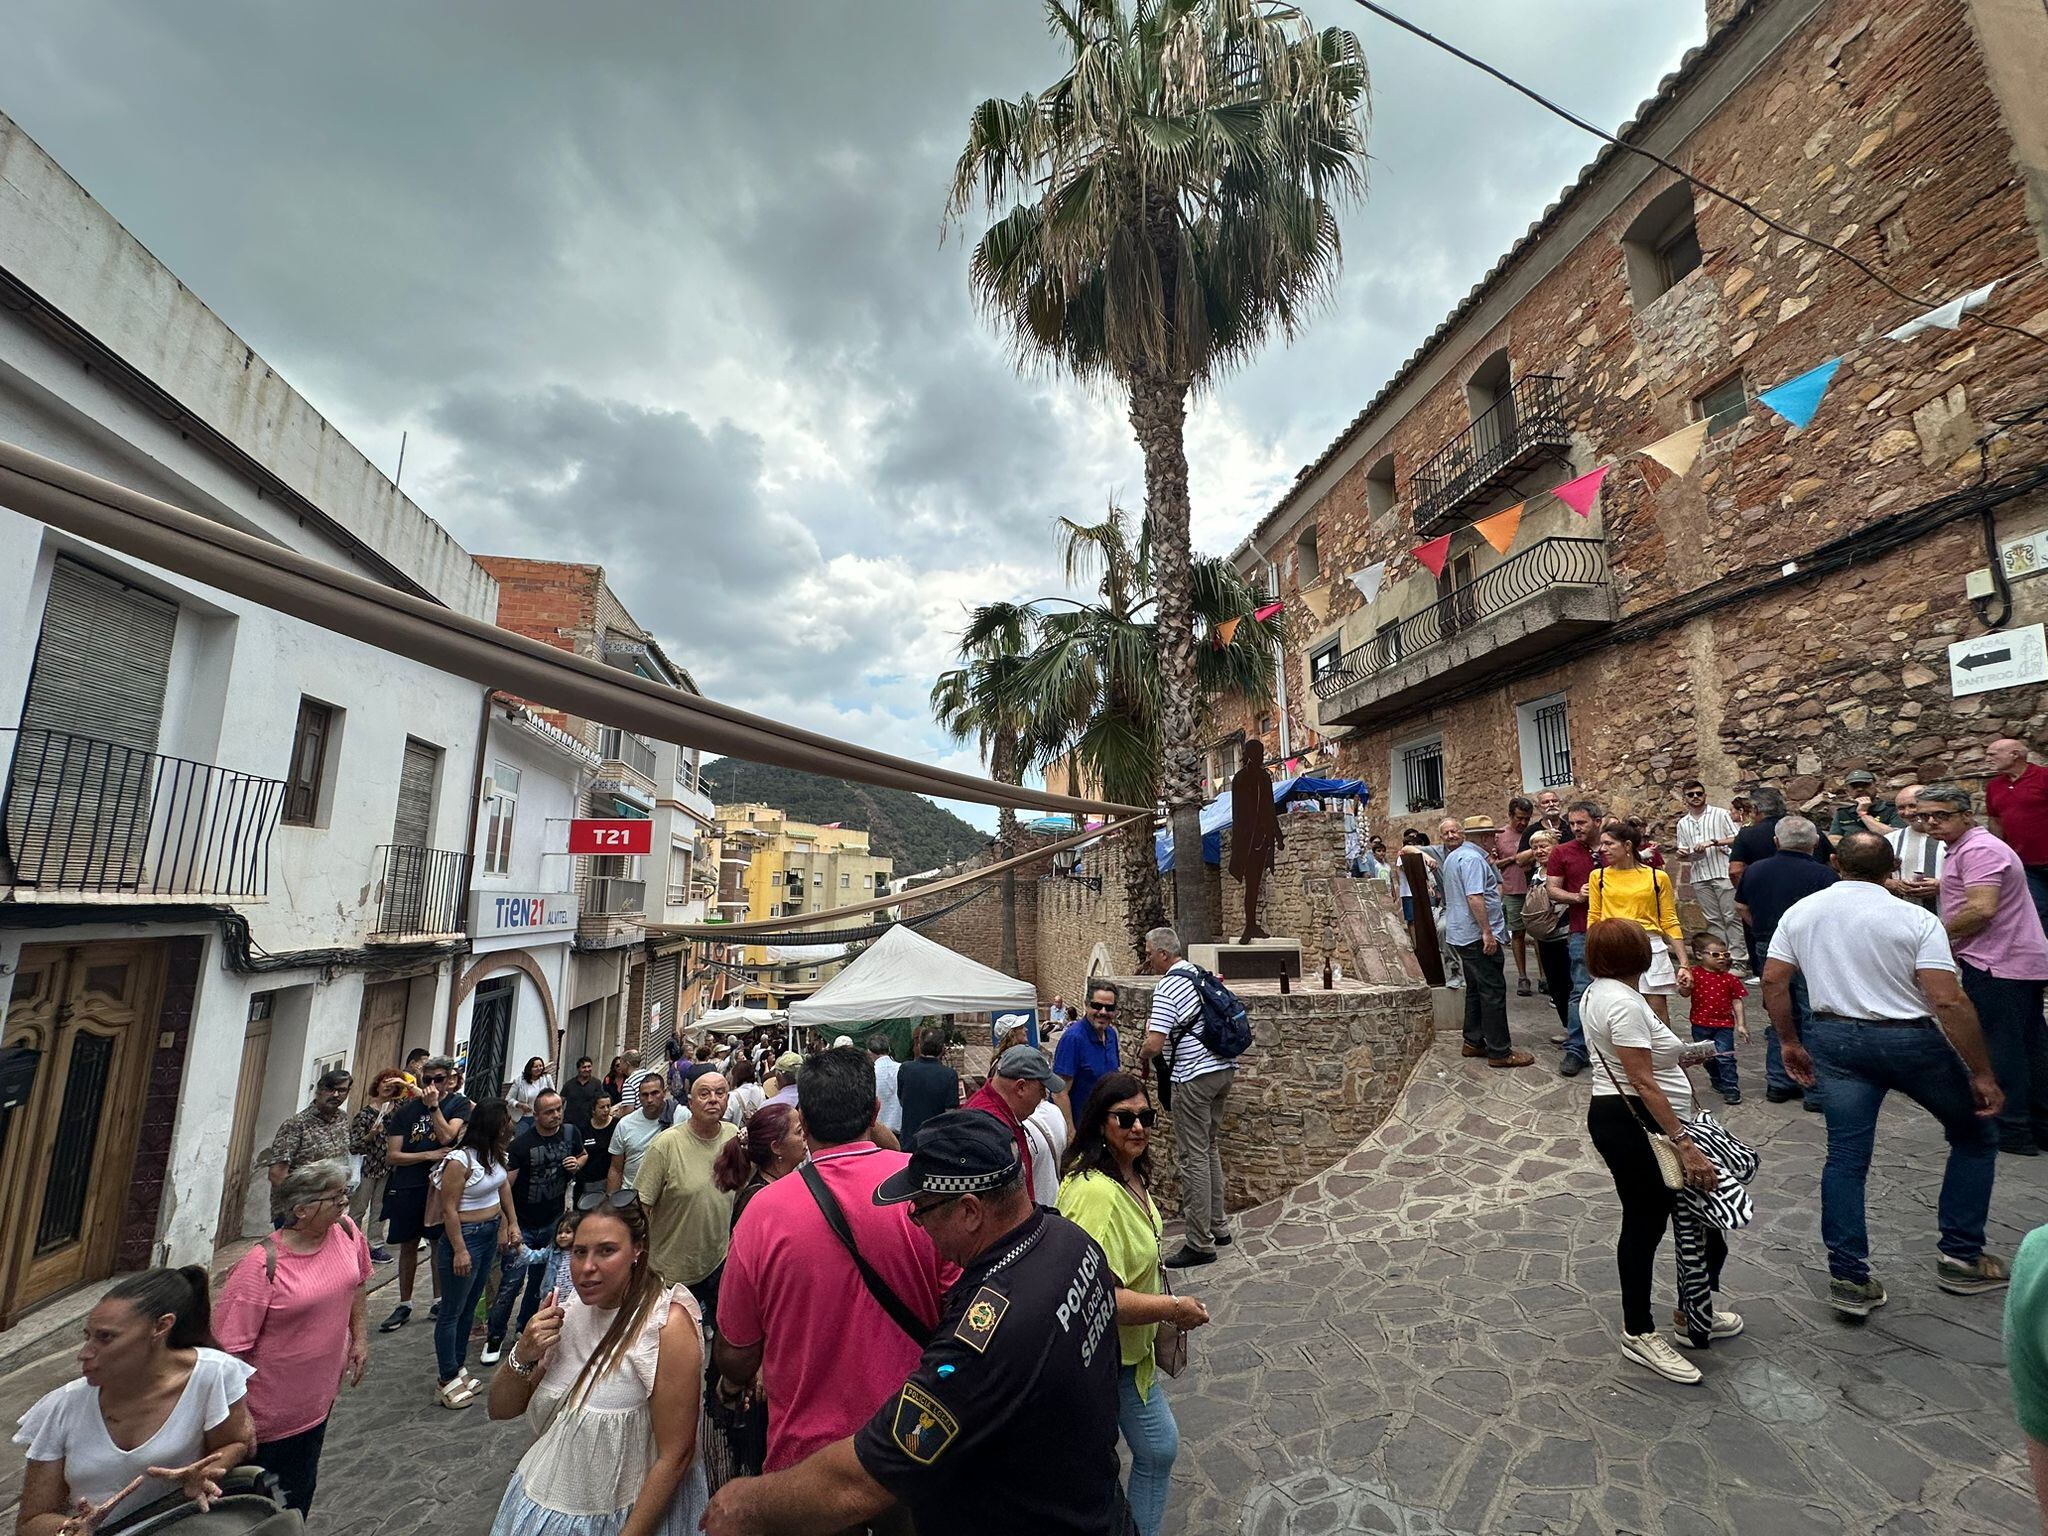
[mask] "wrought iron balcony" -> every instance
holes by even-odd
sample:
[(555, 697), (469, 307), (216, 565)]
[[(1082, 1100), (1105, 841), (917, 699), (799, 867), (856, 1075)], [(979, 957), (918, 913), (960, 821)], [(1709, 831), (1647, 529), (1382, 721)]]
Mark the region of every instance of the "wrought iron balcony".
[(1617, 612), (1603, 540), (1590, 538), (1550, 537), (1492, 568), (1424, 610), (1382, 630), (1363, 645), (1344, 653), (1313, 682), (1322, 727), (1363, 724), (1374, 707), (1384, 707), (1403, 695), (1489, 670), (1536, 650), (1613, 623)]
[(622, 763), (644, 777), (650, 786), (655, 782), (656, 752), (653, 746), (631, 733), (615, 727), (600, 728), (598, 750), (603, 760)]
[(381, 874), (377, 887), (377, 915), (369, 940), (378, 943), (413, 942), (425, 939), (453, 937), (464, 933), (464, 899), (470, 859), (466, 852), (409, 845), (381, 845), (376, 852)]
[(1412, 474), (1407, 485), (1417, 531), (1427, 538), (1443, 532), (1466, 506), (1509, 486), (1517, 475), (1548, 457), (1565, 455), (1570, 448), (1570, 427), (1565, 415), (1563, 380), (1552, 376), (1532, 375), (1516, 379), (1505, 394)]
[(267, 895), (270, 839), (278, 823), (285, 786), (279, 781), (75, 734), (30, 728), (4, 728), (15, 738), (0, 813), (0, 881), (15, 888), (16, 899), (62, 899), (69, 896), (234, 899), (260, 898)]

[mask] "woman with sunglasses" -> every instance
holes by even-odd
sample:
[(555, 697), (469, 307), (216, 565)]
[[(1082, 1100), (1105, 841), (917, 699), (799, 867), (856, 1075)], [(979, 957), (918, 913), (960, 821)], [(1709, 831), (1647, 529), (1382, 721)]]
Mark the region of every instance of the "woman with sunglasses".
[(1149, 1193), (1150, 1139), (1157, 1118), (1142, 1080), (1134, 1074), (1116, 1070), (1098, 1080), (1082, 1114), (1073, 1144), (1066, 1155), (1058, 1202), (1059, 1213), (1083, 1228), (1102, 1247), (1114, 1279), (1121, 1364), (1118, 1427), (1132, 1455), (1127, 1495), (1141, 1536), (1155, 1536), (1162, 1526), (1180, 1435), (1154, 1364), (1154, 1342), (1159, 1322), (1169, 1321), (1189, 1330), (1210, 1321), (1206, 1307), (1194, 1298), (1166, 1293), (1160, 1261), (1161, 1216)]
[(341, 1160), (308, 1164), (289, 1173), (279, 1190), (286, 1223), (243, 1255), (227, 1278), (213, 1322), (221, 1347), (255, 1369), (247, 1400), (257, 1442), (252, 1461), (277, 1475), (288, 1507), (309, 1514), (328, 1420), (342, 1384), (359, 1385), (368, 1360), (366, 1284), (372, 1268), (364, 1235), (347, 1216), (349, 1166)]
[(569, 1293), (551, 1295), (531, 1319), (492, 1379), (487, 1411), (493, 1420), (525, 1416), (537, 1434), (512, 1476), (491, 1529), (492, 1536), (695, 1536), (708, 1496), (698, 1445), (699, 1404), (704, 1370), (700, 1312), (686, 1286), (665, 1287), (652, 1270), (647, 1216), (634, 1190), (591, 1191), (582, 1197), (571, 1244)]

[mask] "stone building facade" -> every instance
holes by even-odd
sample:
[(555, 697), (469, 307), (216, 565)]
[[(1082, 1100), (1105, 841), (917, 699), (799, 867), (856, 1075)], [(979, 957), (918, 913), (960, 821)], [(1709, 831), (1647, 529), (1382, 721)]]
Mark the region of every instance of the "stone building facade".
[[(2048, 12), (2013, 0), (1752, 0), (1710, 6), (1711, 33), (1620, 135), (1861, 260), (1913, 300), (1893, 296), (1843, 261), (1627, 152), (1605, 150), (1374, 398), (1234, 553), (1237, 566), (1289, 600), (1288, 740), (1278, 740), (1278, 710), (1223, 731), (1264, 735), (1269, 753), (1370, 782), (1376, 831), (1431, 824), (1444, 810), (1500, 816), (1510, 793), (1577, 786), (1668, 825), (1680, 781), (1697, 774), (1720, 800), (1744, 783), (1781, 783), (1795, 802), (1827, 799), (1847, 770), (1867, 766), (1888, 784), (1982, 773), (1984, 742), (2001, 733), (2041, 739), (2048, 699), (2038, 683), (1956, 695), (1950, 684), (1950, 644), (2048, 619), (2048, 582), (2016, 574), (2006, 595), (1973, 602), (1967, 585), (1993, 538), (2028, 572), (2029, 537), (2048, 527), (2048, 344)], [(1800, 431), (1757, 403), (1757, 394), (1838, 356), (1842, 361), (1818, 414)], [(1884, 334), (1926, 309), (1996, 280), (1991, 302), (1960, 326), (1893, 343)], [(1629, 454), (1705, 417), (1711, 425), (1697, 462), (1682, 476)], [(1612, 462), (1592, 517), (1580, 518), (1549, 489)], [(1506, 556), (1494, 553), (1472, 524), (1520, 503), (1524, 520)], [(1431, 577), (1409, 551), (1444, 533), (1452, 538), (1443, 578)], [(1384, 582), (1370, 603), (1350, 576), (1384, 560)]]

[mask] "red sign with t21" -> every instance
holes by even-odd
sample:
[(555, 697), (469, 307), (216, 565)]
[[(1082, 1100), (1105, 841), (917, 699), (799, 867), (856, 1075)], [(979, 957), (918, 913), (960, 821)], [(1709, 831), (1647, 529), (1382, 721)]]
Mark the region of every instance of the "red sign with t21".
[(571, 821), (568, 852), (572, 854), (615, 855), (647, 855), (652, 849), (652, 819), (575, 819)]

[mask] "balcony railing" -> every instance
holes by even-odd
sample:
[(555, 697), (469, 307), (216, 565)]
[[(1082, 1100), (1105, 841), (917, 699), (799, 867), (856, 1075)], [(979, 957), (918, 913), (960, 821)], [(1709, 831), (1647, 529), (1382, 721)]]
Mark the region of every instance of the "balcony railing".
[(1565, 415), (1563, 380), (1552, 376), (1534, 375), (1518, 378), (1504, 395), (1411, 475), (1408, 486), (1417, 530), (1429, 536), (1441, 531), (1439, 524), (1476, 499), (1507, 486), (1518, 473), (1546, 456), (1566, 454), (1570, 446), (1570, 425)]
[(382, 943), (404, 938), (460, 934), (464, 929), (463, 903), (470, 859), (466, 852), (411, 845), (381, 845), (376, 852), (382, 876), (378, 885), (377, 915), (371, 938)]
[(1553, 588), (1561, 586), (1605, 587), (1609, 577), (1603, 539), (1556, 537), (1545, 540), (1494, 567), (1426, 609), (1377, 634), (1365, 644), (1340, 656), (1334, 665), (1313, 681), (1318, 698), (1328, 701), (1338, 693)]
[(646, 905), (646, 882), (642, 880), (600, 876), (588, 879), (583, 909), (586, 916), (644, 917)]
[(4, 728), (14, 739), (0, 816), (0, 876), (17, 888), (102, 895), (255, 898), (267, 895), (270, 841), (278, 821), (285, 788), (283, 782), (83, 736), (30, 728)]
[(654, 747), (631, 733), (618, 728), (600, 728), (598, 749), (603, 760), (620, 762), (640, 773), (651, 782), (655, 779), (656, 755)]

